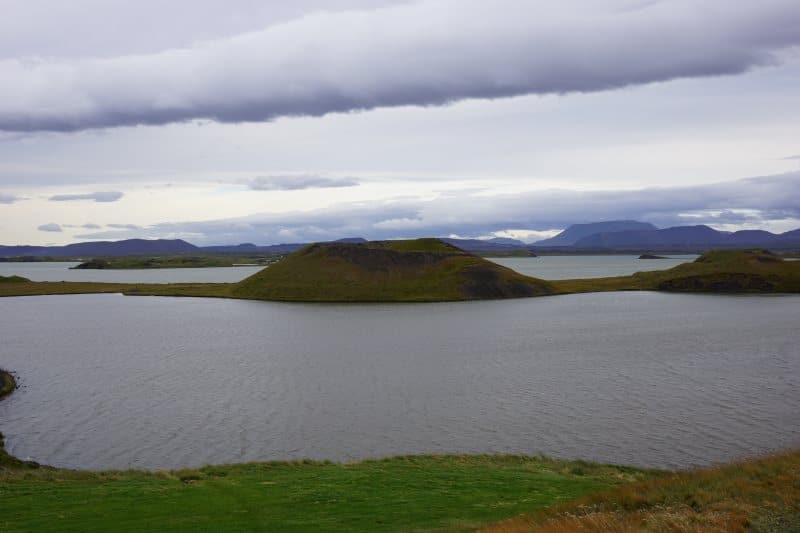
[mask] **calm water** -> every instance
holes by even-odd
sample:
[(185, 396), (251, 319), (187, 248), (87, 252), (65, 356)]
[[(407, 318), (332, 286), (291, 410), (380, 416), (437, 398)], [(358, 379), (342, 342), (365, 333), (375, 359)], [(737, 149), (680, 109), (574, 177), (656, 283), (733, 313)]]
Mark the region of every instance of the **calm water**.
[(695, 260), (698, 255), (669, 255), (666, 259), (650, 260), (640, 260), (638, 255), (575, 255), (573, 256), (543, 256), (532, 258), (491, 258), (491, 260), (526, 275), (548, 280), (609, 277), (629, 275), (639, 271), (666, 270), (679, 264)]
[[(69, 270), (78, 262), (33, 262), (29, 263), (0, 263), (0, 276), (19, 275), (35, 281), (77, 281), (133, 283), (228, 282), (238, 282), (263, 268), (259, 266), (246, 267), (192, 268), (137, 270)], [(671, 256), (662, 260), (639, 260), (637, 255), (588, 255), (584, 256), (545, 256), (534, 258), (492, 258), (491, 260), (524, 274), (545, 279), (562, 279), (589, 278), (628, 275), (638, 271), (666, 269), (681, 263), (695, 260), (696, 255)]]
[(13, 454), (54, 465), (81, 468), (174, 467), (229, 462), (307, 457), (340, 460), (423, 452), (513, 452), (665, 467), (705, 464), (800, 444), (800, 296), (759, 297), (680, 295), (641, 292), (590, 294), (492, 302), (389, 305), (323, 305), (99, 295), (0, 298), (0, 366), (16, 371), (23, 387), (0, 405), (0, 427)]
[(0, 276), (19, 275), (35, 281), (73, 281), (123, 283), (214, 283), (237, 282), (261, 270), (263, 266), (156, 269), (108, 270), (69, 270), (80, 263), (76, 262), (30, 262), (28, 263), (0, 263)]

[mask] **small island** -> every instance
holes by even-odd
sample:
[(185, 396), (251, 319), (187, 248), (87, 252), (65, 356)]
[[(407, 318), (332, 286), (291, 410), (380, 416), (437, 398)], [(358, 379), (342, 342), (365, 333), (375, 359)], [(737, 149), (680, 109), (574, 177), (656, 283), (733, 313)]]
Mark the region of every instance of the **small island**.
[(643, 260), (664, 259), (669, 259), (666, 257), (652, 254), (646, 253), (639, 256), (638, 259)]
[(556, 291), (549, 282), (525, 276), (505, 267), (464, 251), (439, 239), (429, 238), (412, 240), (378, 241), (359, 243), (332, 242), (308, 245), (267, 269), (261, 271), (235, 285), (230, 294), (238, 298), (295, 301), (369, 302), (374, 301), (447, 301), (516, 298), (552, 294)]
[(155, 256), (126, 256), (99, 258), (93, 258), (70, 268), (79, 270), (92, 269), (117, 269), (124, 270), (159, 269), (192, 268), (228, 267), (249, 266), (267, 266), (280, 260), (283, 256), (278, 254), (270, 255), (244, 256), (238, 255), (211, 254), (207, 255), (177, 255)]

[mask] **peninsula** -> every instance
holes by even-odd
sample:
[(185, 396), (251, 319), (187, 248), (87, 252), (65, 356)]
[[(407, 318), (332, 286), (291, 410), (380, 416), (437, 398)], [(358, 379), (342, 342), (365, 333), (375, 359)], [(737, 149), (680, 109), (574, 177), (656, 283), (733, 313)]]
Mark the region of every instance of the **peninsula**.
[(685, 263), (663, 271), (639, 272), (629, 276), (549, 281), (529, 277), (455, 247), (438, 239), (417, 239), (355, 243), (325, 243), (309, 245), (238, 283), (198, 283), (152, 284), (74, 282), (33, 282), (14, 276), (0, 282), (0, 296), (96, 293), (121, 293), (129, 295), (184, 296), (308, 302), (427, 302), (514, 298), (592, 292), (644, 290), (655, 291), (727, 293), (800, 293), (800, 262), (786, 260), (765, 250), (712, 250), (691, 263)]

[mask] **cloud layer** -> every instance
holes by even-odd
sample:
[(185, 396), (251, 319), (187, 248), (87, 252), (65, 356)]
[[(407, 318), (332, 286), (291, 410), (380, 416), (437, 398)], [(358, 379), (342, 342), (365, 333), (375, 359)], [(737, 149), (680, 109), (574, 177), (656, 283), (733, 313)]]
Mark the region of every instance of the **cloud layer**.
[(62, 232), (62, 226), (58, 224), (54, 223), (49, 223), (41, 225), (36, 229), (45, 232)]
[(11, 204), (16, 202), (22, 199), (18, 197), (13, 195), (5, 194), (0, 193), (0, 204)]
[(121, 199), (124, 195), (124, 193), (117, 191), (101, 191), (97, 192), (76, 194), (63, 194), (51, 196), (48, 200), (57, 202), (72, 201), (92, 201), (102, 203), (106, 203), (115, 202)]
[(255, 215), (233, 219), (190, 222), (163, 223), (136, 230), (96, 232), (77, 236), (85, 239), (142, 237), (183, 238), (197, 244), (233, 244), (245, 241), (262, 244), (339, 239), (348, 236), (360, 236), (371, 239), (407, 237), (458, 235), (468, 237), (482, 236), (516, 230), (539, 231), (565, 227), (574, 223), (621, 219), (634, 219), (651, 222), (662, 227), (678, 225), (711, 224), (719, 227), (728, 224), (744, 224), (760, 225), (783, 221), (800, 221), (800, 172), (701, 186), (612, 191), (584, 191), (550, 190), (491, 196), (462, 193), (450, 193), (431, 200), (399, 199), (384, 202), (350, 203), (324, 209), (291, 213)]
[(728, 0), (649, 2), (622, 0), (548, 2), (524, 0), (425, 0), (410, 4), (365, 11), (314, 14), (256, 32), (157, 53), (97, 59), (57, 60), (18, 58), (0, 60), (0, 131), (63, 131), (204, 119), (226, 122), (263, 121), (285, 116), (316, 115), (402, 105), (440, 105), (466, 98), (496, 98), (516, 95), (596, 91), (679, 78), (732, 74), (779, 61), (781, 51), (800, 44), (800, 4), (795, 0), (766, 0), (733, 4)]
[(252, 190), (263, 191), (275, 191), (300, 190), (322, 188), (339, 188), (356, 186), (360, 184), (357, 180), (348, 178), (326, 178), (317, 176), (305, 175), (300, 175), (296, 176), (269, 176), (253, 178), (247, 182), (247, 186)]

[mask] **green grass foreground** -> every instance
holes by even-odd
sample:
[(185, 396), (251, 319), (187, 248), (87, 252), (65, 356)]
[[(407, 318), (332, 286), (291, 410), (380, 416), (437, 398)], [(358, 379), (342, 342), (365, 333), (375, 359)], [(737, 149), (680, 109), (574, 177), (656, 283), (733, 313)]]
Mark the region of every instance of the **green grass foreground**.
[(0, 531), (90, 531), (107, 530), (152, 531), (245, 530), (288, 531), (402, 531), (438, 529), (461, 532), (497, 520), (533, 511), (649, 475), (634, 469), (532, 458), (496, 456), (413, 456), (346, 464), (311, 462), (258, 463), (154, 473), (132, 471), (99, 473), (17, 467), (0, 471)]

